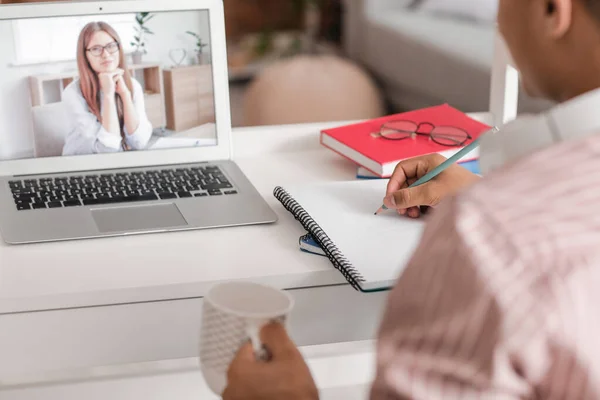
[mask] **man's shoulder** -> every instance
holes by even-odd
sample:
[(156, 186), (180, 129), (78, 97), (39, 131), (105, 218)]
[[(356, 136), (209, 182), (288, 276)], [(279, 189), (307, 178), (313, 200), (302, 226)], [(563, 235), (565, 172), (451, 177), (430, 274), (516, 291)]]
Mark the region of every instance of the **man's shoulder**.
[[(551, 146), (496, 170), (465, 190), (447, 200), (436, 218), (432, 230), (444, 226), (451, 226), (450, 232), (455, 232), (449, 245), (462, 248), (469, 258), (471, 267), (484, 276), (519, 276), (525, 268), (535, 268), (535, 276), (543, 276), (570, 267), (577, 268), (588, 265), (600, 255), (597, 244), (600, 240), (600, 232), (593, 221), (600, 182), (600, 156), (600, 134), (578, 141), (566, 142)], [(505, 287), (502, 279), (488, 281), (496, 294), (502, 294)], [(531, 283), (525, 280), (519, 283), (511, 282), (526, 291)]]
[[(548, 214), (544, 209), (540, 215), (540, 199), (536, 193), (531, 197), (523, 187), (528, 187), (527, 181), (534, 182), (539, 174), (531, 169), (519, 175), (516, 164), (514, 169), (510, 168), (498, 170), (451, 197), (445, 199), (429, 218), (424, 238), (428, 238), (449, 251), (454, 250), (465, 266), (483, 276), (489, 276), (497, 274), (509, 274), (513, 271), (518, 271), (522, 264), (531, 263), (531, 246), (536, 244), (527, 238), (541, 221), (547, 219)], [(544, 232), (536, 232), (538, 243), (547, 241), (548, 237), (544, 237)], [(487, 282), (494, 293), (499, 293), (501, 289), (496, 287), (496, 282)]]
[[(585, 190), (595, 183), (583, 178), (589, 178), (585, 175), (578, 175), (578, 171), (582, 172), (587, 169), (600, 168), (600, 160), (597, 156), (600, 146), (600, 131), (599, 134), (591, 136), (581, 140), (558, 143), (537, 151), (532, 154), (518, 158), (488, 174), (477, 184), (465, 191), (466, 195), (485, 199), (508, 207), (515, 204), (505, 193), (520, 197), (534, 198), (545, 197), (548, 191), (555, 191), (559, 188), (567, 189), (571, 188)], [(577, 194), (564, 191), (561, 196), (574, 196)]]
[[(512, 162), (492, 172), (475, 184), (458, 195), (455, 207), (460, 208), (463, 213), (473, 212), (484, 213), (486, 217), (502, 225), (502, 229), (512, 235), (518, 235), (526, 231), (528, 227), (538, 224), (558, 224), (562, 220), (561, 215), (584, 218), (586, 214), (593, 211), (593, 204), (577, 201), (586, 194), (596, 190), (600, 183), (600, 175), (587, 173), (600, 171), (600, 158), (596, 157), (600, 149), (600, 134), (582, 140), (559, 143)], [(578, 204), (577, 210), (573, 210), (568, 204)]]

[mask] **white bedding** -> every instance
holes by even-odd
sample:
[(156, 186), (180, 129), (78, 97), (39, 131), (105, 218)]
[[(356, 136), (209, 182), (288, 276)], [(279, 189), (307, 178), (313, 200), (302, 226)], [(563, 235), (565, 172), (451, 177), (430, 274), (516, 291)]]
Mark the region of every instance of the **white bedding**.
[(416, 0), (414, 4), (415, 8), (421, 11), (435, 14), (452, 18), (458, 18), (486, 24), (493, 24), (496, 20), (498, 8), (498, 0)]
[[(392, 83), (402, 95), (418, 95), (435, 103), (447, 102), (466, 111), (484, 111), (489, 109), (490, 82), (494, 51), (495, 25), (470, 22), (460, 18), (437, 17), (423, 10), (413, 11), (403, 8), (369, 14), (363, 42), (364, 47), (362, 57), (371, 70), (384, 77), (387, 83)], [(536, 101), (532, 102), (521, 92), (524, 108), (528, 110), (539, 110), (547, 107), (547, 103)]]
[(484, 68), (489, 68), (492, 64), (495, 29), (493, 25), (472, 24), (461, 19), (441, 18), (434, 18), (425, 11), (412, 12), (404, 10), (392, 10), (372, 15), (372, 19), (377, 23), (396, 32), (412, 42), (424, 46), (426, 51), (432, 49), (438, 52), (460, 60), (465, 59), (468, 63)]
[(470, 108), (465, 111), (473, 111), (469, 105), (481, 104), (478, 111), (488, 110), (490, 74), (493, 57), (494, 32), (492, 27), (444, 18), (434, 18), (426, 12), (414, 12), (403, 9), (379, 13), (370, 16), (367, 32), (366, 60), (372, 69), (385, 76), (404, 92), (408, 90), (442, 102), (448, 102), (457, 108)]

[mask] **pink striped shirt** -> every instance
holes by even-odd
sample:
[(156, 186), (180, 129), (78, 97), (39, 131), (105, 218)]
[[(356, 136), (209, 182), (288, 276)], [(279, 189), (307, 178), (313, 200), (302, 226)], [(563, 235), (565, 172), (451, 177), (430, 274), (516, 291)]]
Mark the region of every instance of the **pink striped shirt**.
[[(598, 91), (555, 108), (550, 113), (511, 124), (494, 139), (494, 146), (482, 147), (481, 157), (502, 154), (491, 161), (496, 169), (480, 182), (453, 198), (446, 200), (432, 213), (421, 243), (390, 296), (379, 336), (377, 372), (371, 395), (371, 400), (532, 399), (600, 399), (600, 297), (600, 111), (600, 95)], [(526, 141), (522, 135), (535, 135)]]

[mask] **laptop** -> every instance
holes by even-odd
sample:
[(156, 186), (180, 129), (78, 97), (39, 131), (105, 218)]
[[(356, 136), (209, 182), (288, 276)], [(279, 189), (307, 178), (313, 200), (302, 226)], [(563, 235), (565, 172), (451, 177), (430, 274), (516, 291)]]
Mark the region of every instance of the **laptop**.
[(223, 1), (219, 0), (124, 0), (126, 1), (33, 3), (0, 6), (0, 25), (6, 47), (0, 67), (2, 106), (0, 113), (0, 232), (5, 243), (17, 244), (272, 223), (278, 219), (276, 215), (231, 157), (231, 129)]

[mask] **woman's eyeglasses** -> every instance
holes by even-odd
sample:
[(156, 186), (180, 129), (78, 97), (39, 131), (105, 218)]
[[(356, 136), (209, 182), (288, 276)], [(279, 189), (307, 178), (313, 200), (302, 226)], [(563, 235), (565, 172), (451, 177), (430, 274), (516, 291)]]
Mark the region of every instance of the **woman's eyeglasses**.
[(106, 49), (106, 50), (109, 54), (113, 54), (117, 52), (119, 49), (119, 44), (116, 42), (111, 42), (104, 46), (97, 45), (87, 49), (93, 56), (100, 56), (102, 55), (104, 50)]
[(389, 121), (382, 125), (379, 132), (373, 133), (372, 136), (379, 137), (390, 140), (402, 140), (415, 137), (418, 135), (428, 136), (436, 143), (446, 146), (462, 146), (472, 138), (466, 131), (460, 128), (451, 126), (437, 126), (428, 122), (418, 123), (406, 120)]

